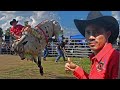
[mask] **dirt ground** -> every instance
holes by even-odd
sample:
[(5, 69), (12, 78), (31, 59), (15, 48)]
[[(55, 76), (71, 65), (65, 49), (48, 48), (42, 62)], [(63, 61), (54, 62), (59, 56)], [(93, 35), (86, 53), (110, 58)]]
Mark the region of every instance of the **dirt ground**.
[(61, 59), (60, 62), (56, 63), (54, 62), (54, 58), (47, 58), (47, 61), (43, 61), (42, 59), (42, 65), (44, 69), (44, 74), (42, 77), (39, 73), (39, 70), (37, 66), (34, 62), (25, 60), (20, 60), (19, 56), (15, 55), (0, 55), (0, 79), (75, 79), (75, 77), (71, 74), (73, 73), (68, 72), (67, 74), (64, 70), (65, 61), (64, 63)]

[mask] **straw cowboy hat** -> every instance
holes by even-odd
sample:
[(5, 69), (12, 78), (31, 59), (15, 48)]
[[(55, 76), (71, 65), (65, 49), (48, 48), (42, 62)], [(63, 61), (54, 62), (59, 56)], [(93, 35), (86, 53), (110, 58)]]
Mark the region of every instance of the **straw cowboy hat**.
[(13, 19), (14, 20), (10, 21), (10, 25), (11, 25), (15, 22), (17, 23), (19, 22), (15, 20), (17, 19)]
[(85, 30), (86, 26), (88, 26), (90, 24), (94, 24), (102, 26), (106, 28), (110, 31), (111, 31), (111, 36), (109, 38), (108, 42), (113, 43), (114, 43), (114, 42), (117, 38), (119, 34), (119, 25), (117, 21), (114, 17), (110, 16), (103, 16), (101, 12), (99, 11), (92, 11), (88, 14), (87, 19), (88, 20), (82, 20), (74, 19), (74, 22), (77, 28), (82, 35), (85, 36)]

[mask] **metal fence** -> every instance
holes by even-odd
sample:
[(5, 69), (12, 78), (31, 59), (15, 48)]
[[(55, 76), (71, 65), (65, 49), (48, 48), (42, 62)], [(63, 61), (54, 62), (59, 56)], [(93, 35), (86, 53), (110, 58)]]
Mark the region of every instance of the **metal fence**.
[[(65, 45), (66, 52), (65, 53), (66, 58), (67, 57), (88, 57), (92, 52), (88, 46), (86, 42), (82, 43), (79, 42), (79, 40), (70, 40), (69, 38), (68, 43), (69, 44)], [(13, 55), (14, 53), (15, 52), (11, 51), (11, 42), (9, 43), (3, 42), (3, 43), (0, 47), (1, 47), (0, 50), (0, 54), (9, 54)], [(58, 45), (54, 44), (57, 42), (53, 42), (48, 46), (49, 52), (48, 57), (56, 57), (57, 55), (56, 46)], [(120, 47), (117, 45), (113, 45), (114, 48), (119, 49), (120, 49)]]
[[(72, 39), (72, 43), (70, 39), (69, 38), (68, 42), (69, 41), (67, 45), (65, 45), (66, 53), (65, 51), (65, 56), (68, 57), (88, 57), (89, 53), (90, 55), (92, 51), (90, 49), (86, 43), (79, 43), (77, 39), (77, 41), (73, 40)], [(48, 57), (56, 57), (57, 55), (56, 46), (58, 45), (54, 44), (57, 42), (50, 42), (52, 43), (48, 46), (49, 52)], [(15, 52), (11, 51), (11, 46), (10, 48), (11, 44), (3, 42), (4, 43), (1, 49), (1, 53), (0, 54), (9, 54), (13, 55), (14, 53)]]
[[(75, 46), (71, 45), (66, 45), (65, 48), (66, 52), (64, 52), (66, 57), (88, 57), (88, 55), (92, 53), (92, 52), (89, 47), (85, 47), (84, 45), (73, 45)], [(57, 56), (56, 47), (56, 45), (52, 45), (54, 46), (48, 46), (49, 52), (48, 56)]]
[[(79, 40), (78, 39), (74, 40), (76, 39), (72, 40), (69, 39), (68, 41), (69, 41), (67, 45), (65, 45), (65, 48), (66, 52), (64, 52), (66, 57), (88, 57), (92, 52), (85, 41), (84, 43), (79, 42)], [(53, 57), (51, 56), (57, 56), (56, 48), (57, 44), (56, 46), (55, 42), (53, 42), (51, 46), (50, 44), (48, 47), (49, 51), (48, 57), (49, 56)]]

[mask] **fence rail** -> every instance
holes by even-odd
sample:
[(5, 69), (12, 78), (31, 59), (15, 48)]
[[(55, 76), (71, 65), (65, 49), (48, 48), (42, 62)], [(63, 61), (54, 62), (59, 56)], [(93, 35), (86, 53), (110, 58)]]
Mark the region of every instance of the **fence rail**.
[[(66, 50), (65, 55), (67, 57), (88, 57), (92, 52), (88, 46), (87, 43), (82, 43), (74, 42), (70, 42), (70, 40), (68, 40), (69, 42), (70, 43), (65, 46)], [(51, 57), (56, 57), (57, 56), (56, 45), (55, 43), (57, 42), (52, 42), (51, 45), (48, 46), (49, 52), (48, 56)], [(0, 54), (14, 54), (14, 52), (10, 50), (10, 46), (9, 48), (6, 49), (6, 48), (0, 50), (1, 53)], [(119, 47), (117, 46), (113, 46), (117, 49)]]
[[(66, 52), (64, 52), (66, 57), (88, 57), (88, 55), (92, 53), (92, 52), (88, 46), (86, 45), (87, 46), (83, 45), (66, 45), (65, 48)], [(48, 56), (51, 56), (49, 57), (53, 56), (57, 56), (56, 47), (56, 45), (52, 45), (54, 46), (48, 46), (49, 52)]]

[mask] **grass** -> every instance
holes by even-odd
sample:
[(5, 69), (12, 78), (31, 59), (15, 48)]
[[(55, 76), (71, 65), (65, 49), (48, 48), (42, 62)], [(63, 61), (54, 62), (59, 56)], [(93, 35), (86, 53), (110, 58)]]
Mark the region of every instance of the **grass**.
[[(56, 57), (49, 57), (48, 56), (47, 61), (43, 61), (42, 59), (42, 65), (44, 69), (44, 74), (42, 77), (39, 73), (39, 70), (37, 66), (34, 62), (25, 60), (22, 61), (18, 56), (10, 55), (0, 55), (0, 79), (75, 79), (75, 78), (72, 73), (73, 72), (66, 73), (64, 69), (65, 62), (61, 58), (59, 62), (57, 63), (54, 62), (55, 58)], [(81, 58), (83, 59), (77, 58), (72, 58), (72, 61), (77, 64), (81, 66), (86, 72), (89, 72), (90, 63), (88, 58)]]

